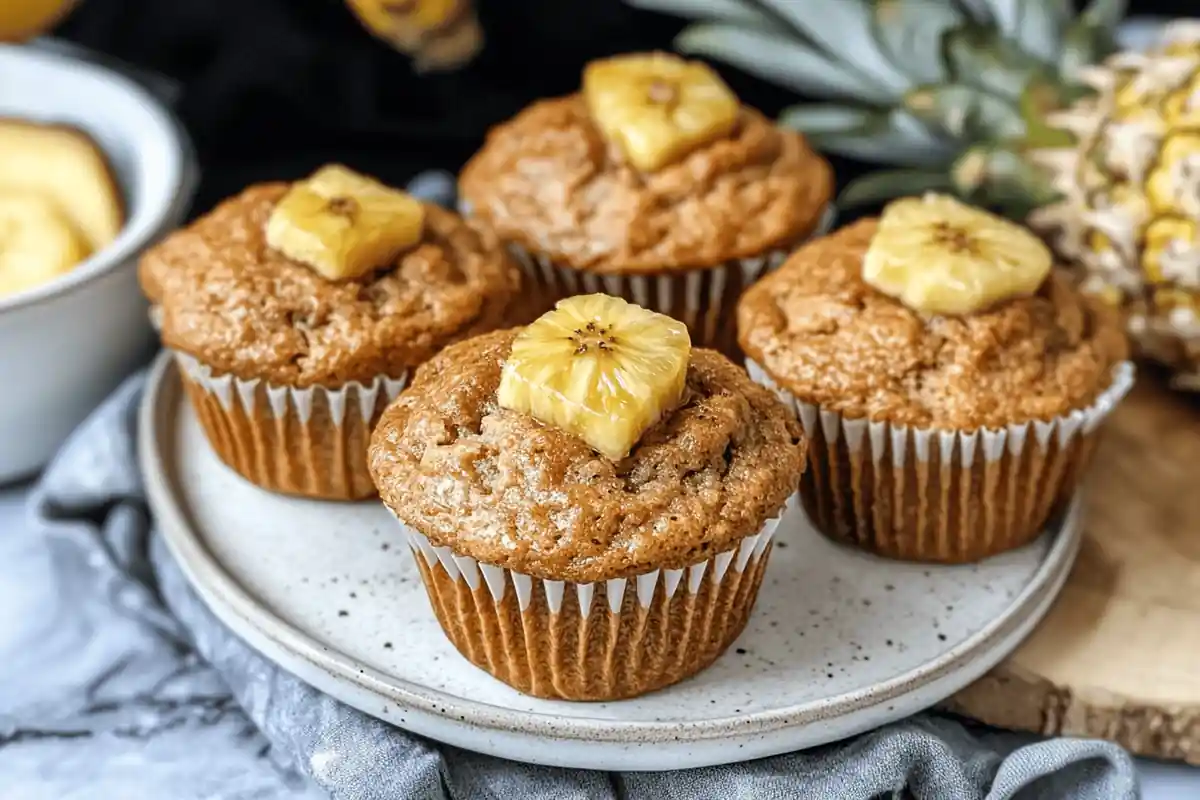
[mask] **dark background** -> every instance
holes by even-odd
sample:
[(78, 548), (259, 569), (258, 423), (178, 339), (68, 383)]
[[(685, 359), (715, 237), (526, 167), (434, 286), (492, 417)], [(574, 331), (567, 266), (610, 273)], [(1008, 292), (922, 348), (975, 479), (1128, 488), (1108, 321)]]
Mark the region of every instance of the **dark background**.
[[(407, 58), (367, 34), (341, 0), (84, 0), (55, 34), (181, 81), (184, 91), (177, 107), (195, 142), (205, 175), (194, 210), (201, 210), (255, 180), (298, 177), (325, 161), (337, 160), (398, 184), (426, 166), (455, 170), (478, 147), (488, 127), (508, 117), (536, 98), (575, 91), (583, 64), (592, 58), (624, 51), (666, 48), (685, 21), (629, 8), (618, 0), (476, 0), (487, 38), (487, 48), (469, 67), (454, 73), (415, 75)], [(772, 115), (797, 96), (717, 65), (744, 101)], [(1188, 3), (1132, 0), (1132, 13), (1183, 13)], [(862, 166), (840, 161), (834, 164), (842, 181), (859, 171)]]

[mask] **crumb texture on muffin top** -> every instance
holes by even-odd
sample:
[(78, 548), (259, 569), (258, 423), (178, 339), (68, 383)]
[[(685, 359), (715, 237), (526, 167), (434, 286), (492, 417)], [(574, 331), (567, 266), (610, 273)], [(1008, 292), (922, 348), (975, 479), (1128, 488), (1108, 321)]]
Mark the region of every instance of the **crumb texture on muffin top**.
[(503, 326), (520, 284), (519, 271), (495, 236), (436, 206), (427, 203), (424, 239), (386, 268), (357, 280), (330, 282), (303, 264), (291, 261), (266, 245), (265, 222), (290, 184), (270, 183), (248, 188), (150, 250), (139, 264), (142, 289), (162, 310), (162, 338), (166, 346), (192, 355), (219, 372), (291, 386), (337, 386), (350, 381), (368, 382), (381, 375), (397, 376), (421, 363), (450, 341)]
[(714, 266), (732, 259), (758, 256), (802, 239), (816, 227), (832, 192), (832, 168), (795, 132), (777, 127), (755, 110), (744, 107), (732, 134), (703, 146), (655, 173), (640, 173), (628, 164), (617, 146), (608, 144), (590, 118), (585, 101), (578, 95), (540, 101), (491, 131), (484, 146), (462, 170), (459, 189), (473, 212), (504, 237), (561, 265), (604, 273), (631, 274)]
[(648, 432), (624, 461), (608, 461), (574, 435), (498, 406), (495, 398), (502, 367), (517, 331), (495, 332), (451, 346), (418, 370), (415, 380), (385, 412), (370, 447), (370, 468), (383, 500), (402, 521), (428, 537), (433, 545), (538, 578), (586, 582), (633, 576), (660, 568), (680, 568), (728, 551), (780, 513), (803, 471), (806, 447), (801, 429), (784, 406), (725, 358), (712, 351), (693, 349), (684, 404)]
[(878, 224), (876, 219), (862, 220), (802, 247), (783, 266), (747, 291), (737, 308), (740, 346), (782, 387), (802, 400), (853, 417), (914, 426), (967, 430), (1049, 419), (1086, 406), (1110, 384), (1114, 366), (1128, 355), (1120, 320), (1109, 310), (1078, 293), (1061, 273), (1052, 273), (1036, 295), (1009, 300), (984, 311), (960, 317), (922, 315), (868, 286), (862, 278), (862, 260)]

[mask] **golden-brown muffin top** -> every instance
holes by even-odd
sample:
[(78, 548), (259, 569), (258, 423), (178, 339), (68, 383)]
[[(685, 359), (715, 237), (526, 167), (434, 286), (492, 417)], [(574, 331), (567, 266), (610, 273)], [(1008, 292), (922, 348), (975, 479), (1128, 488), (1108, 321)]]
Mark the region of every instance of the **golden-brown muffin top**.
[(1077, 292), (1061, 274), (1053, 273), (1036, 295), (1010, 300), (978, 313), (960, 317), (923, 315), (872, 288), (862, 279), (862, 261), (878, 222), (868, 218), (803, 246), (779, 269), (745, 292), (738, 307), (739, 342), (746, 353), (782, 387), (799, 398), (850, 417), (945, 429), (970, 430), (1052, 418), (1086, 406), (1110, 384), (1114, 366), (1127, 357), (1127, 343), (1116, 315)]
[(460, 173), (460, 193), (473, 213), (504, 237), (561, 265), (604, 273), (632, 274), (714, 266), (729, 260), (759, 256), (802, 240), (817, 227), (834, 187), (831, 168), (796, 132), (777, 127), (755, 110), (743, 107), (733, 133), (694, 150), (677, 162), (652, 173), (641, 173), (629, 165), (617, 145), (608, 144), (593, 122), (581, 94), (537, 102), (489, 133), (485, 144)]
[(397, 377), (424, 361), (450, 341), (503, 326), (520, 286), (519, 270), (495, 236), (436, 206), (427, 204), (423, 240), (385, 268), (356, 280), (333, 282), (267, 246), (264, 223), (289, 184), (271, 183), (250, 187), (151, 249), (140, 262), (140, 281), (147, 296), (161, 308), (163, 344), (193, 356), (219, 372), (291, 386), (336, 386), (351, 381), (367, 382), (381, 375)]
[(693, 349), (684, 404), (648, 432), (627, 458), (616, 463), (605, 459), (575, 435), (498, 406), (496, 396), (502, 368), (517, 330), (490, 333), (451, 346), (418, 370), (414, 381), (385, 412), (373, 436), (368, 463), (382, 499), (402, 521), (429, 538), (434, 546), (447, 546), (459, 554), (544, 579), (589, 582), (636, 575), (662, 568), (683, 568), (729, 550), (781, 512), (804, 470), (806, 442), (792, 414), (767, 390), (751, 382), (742, 370), (712, 350)]

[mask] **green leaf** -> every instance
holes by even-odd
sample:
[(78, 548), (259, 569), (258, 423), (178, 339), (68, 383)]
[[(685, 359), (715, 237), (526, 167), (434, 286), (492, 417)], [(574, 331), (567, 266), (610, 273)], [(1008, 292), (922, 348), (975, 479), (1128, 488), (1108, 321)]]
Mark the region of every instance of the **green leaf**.
[(1053, 63), (1059, 52), (1062, 32), (1071, 14), (1070, 0), (1020, 0), (1020, 18), (1019, 25), (1013, 37), (1019, 46), (1030, 55), (1046, 63)]
[(916, 167), (928, 167), (944, 165), (955, 152), (951, 149), (915, 145), (901, 137), (895, 138), (890, 134), (858, 136), (811, 137), (812, 145), (823, 152), (858, 161)]
[(840, 208), (851, 209), (877, 205), (899, 197), (917, 195), (930, 191), (955, 191), (955, 185), (947, 171), (941, 170), (900, 169), (877, 171), (852, 180), (838, 196), (836, 203)]
[(1065, 79), (1072, 79), (1081, 67), (1098, 63), (1112, 53), (1116, 46), (1112, 34), (1102, 28), (1088, 23), (1081, 17), (1075, 20), (1068, 28), (1063, 39), (1063, 46), (1057, 66), (1060, 73)]
[(819, 107), (817, 112), (809, 112), (810, 106), (798, 106), (784, 111), (779, 120), (780, 124), (805, 132), (814, 146), (824, 151), (868, 162), (918, 166), (945, 165), (957, 151), (953, 144), (928, 130), (922, 123), (903, 111), (876, 111), (857, 109), (854, 114), (848, 114), (825, 107)]
[(955, 0), (954, 5), (966, 15), (975, 23), (981, 25), (992, 25), (994, 21), (988, 0)]
[(862, 0), (755, 0), (763, 6), (769, 8), (785, 20), (803, 36), (846, 65), (851, 65), (856, 72), (870, 77), (889, 97), (897, 97), (910, 86), (910, 80), (884, 56), (872, 35), (872, 15), (870, 5)]
[(752, 4), (734, 0), (625, 0), (629, 5), (641, 9), (693, 19), (703, 19), (741, 23), (769, 29), (773, 24), (771, 17), (754, 8)]
[(955, 163), (950, 172), (959, 193), (963, 196), (997, 210), (1015, 219), (1022, 220), (1035, 209), (1055, 201), (1059, 197), (1044, 174), (1025, 159), (1017, 149), (1010, 147), (997, 147), (981, 146), (968, 149)]
[(1014, 44), (998, 35), (996, 31), (972, 26), (957, 29), (948, 33), (945, 42), (946, 56), (954, 81), (979, 87), (993, 93), (1016, 100), (1027, 82), (1035, 75), (1045, 70), (1047, 66), (1022, 51)]
[(1085, 24), (1097, 27), (1111, 34), (1125, 16), (1129, 5), (1128, 0), (1091, 0), (1080, 16), (1080, 18)]
[(947, 31), (965, 24), (967, 20), (962, 11), (952, 5), (938, 5), (916, 4), (899, 0), (879, 0), (873, 9), (872, 32), (882, 51), (894, 65), (919, 83), (935, 83), (947, 79), (947, 71), (943, 58), (943, 41)]
[(919, 86), (906, 95), (904, 105), (917, 118), (957, 139), (969, 141), (994, 141), (1023, 136), (1025, 132), (1025, 123), (1017, 106), (1006, 100), (974, 87), (961, 84)]
[(780, 123), (811, 136), (842, 133), (860, 133), (868, 129), (879, 129), (886, 126), (887, 113), (867, 108), (832, 104), (806, 104), (785, 109), (780, 118)]
[(1024, 88), (1019, 103), (1019, 108), (1026, 127), (1024, 142), (1029, 147), (1063, 147), (1071, 145), (1074, 141), (1074, 137), (1066, 131), (1048, 125), (1045, 121), (1047, 115), (1057, 110), (1065, 108), (1085, 95), (1089, 90), (1085, 87), (1064, 85), (1045, 78), (1035, 78)]
[(848, 97), (871, 103), (887, 104), (893, 96), (867, 78), (832, 60), (828, 56), (793, 39), (789, 39), (774, 33), (722, 24), (698, 24), (686, 28), (675, 40), (675, 48), (684, 53), (709, 57), (724, 61), (751, 74), (803, 93), (823, 97)]
[(987, 0), (991, 16), (995, 27), (1003, 36), (1014, 38), (1019, 29), (1023, 10), (1022, 5), (1022, 0)]

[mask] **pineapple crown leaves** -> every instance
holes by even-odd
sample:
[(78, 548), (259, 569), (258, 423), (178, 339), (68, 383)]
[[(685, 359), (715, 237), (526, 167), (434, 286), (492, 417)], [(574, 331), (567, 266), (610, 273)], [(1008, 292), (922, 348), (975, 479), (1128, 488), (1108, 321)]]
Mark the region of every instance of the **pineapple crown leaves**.
[[(906, 168), (860, 179), (838, 198), (842, 206), (875, 201), (925, 188), (951, 188), (992, 205), (1026, 204), (1046, 196), (1043, 185), (1021, 185), (1038, 177), (1029, 170), (1014, 167), (1023, 146), (1061, 144), (1060, 135), (1044, 122), (1046, 112), (1079, 96), (1077, 72), (1114, 51), (1114, 29), (1126, 12), (1129, 0), (1092, 0), (1080, 14), (1072, 16), (1072, 0), (626, 0), (633, 6), (695, 19), (676, 39), (676, 48), (684, 53), (721, 60), (753, 75), (825, 101), (785, 109), (779, 122), (804, 132), (817, 148), (833, 154)], [(958, 164), (968, 159), (971, 170)]]

